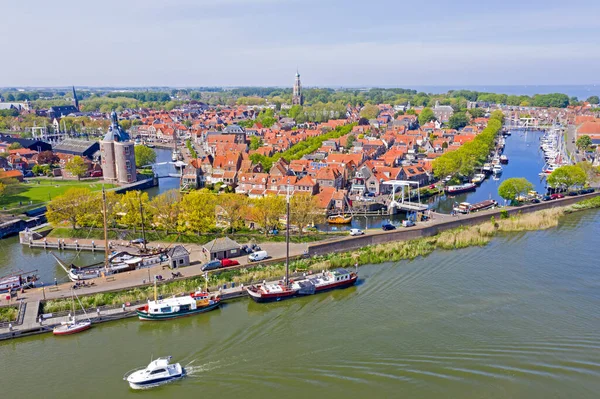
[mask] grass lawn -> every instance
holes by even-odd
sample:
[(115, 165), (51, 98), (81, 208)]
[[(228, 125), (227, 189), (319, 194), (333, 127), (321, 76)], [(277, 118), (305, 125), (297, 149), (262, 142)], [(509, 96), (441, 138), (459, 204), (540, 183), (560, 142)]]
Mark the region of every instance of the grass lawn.
[[(34, 204), (42, 205), (57, 196), (61, 195), (70, 188), (79, 187), (85, 187), (95, 191), (101, 190), (102, 186), (98, 179), (92, 180), (84, 180), (80, 181), (72, 180), (50, 179), (29, 179), (28, 182), (19, 183), (11, 195), (3, 195), (0, 199), (0, 207), (5, 207), (9, 209), (20, 207), (20, 203), (24, 206), (28, 206), (30, 201)], [(111, 184), (103, 184), (106, 189), (116, 187)]]

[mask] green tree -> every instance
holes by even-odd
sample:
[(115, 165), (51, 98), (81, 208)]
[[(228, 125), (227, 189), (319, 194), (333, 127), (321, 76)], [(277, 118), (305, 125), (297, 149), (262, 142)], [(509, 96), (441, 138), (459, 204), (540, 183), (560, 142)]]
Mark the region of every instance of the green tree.
[(581, 150), (585, 150), (591, 146), (593, 144), (591, 139), (589, 135), (584, 135), (582, 136), (581, 136), (577, 139), (576, 144), (577, 148)]
[(136, 161), (136, 167), (140, 168), (145, 165), (153, 164), (156, 160), (156, 154), (154, 150), (144, 145), (136, 145), (134, 149)]
[(290, 222), (298, 227), (302, 235), (304, 228), (310, 225), (322, 222), (324, 219), (324, 215), (319, 209), (317, 197), (309, 194), (301, 194), (297, 193), (290, 198)]
[(90, 213), (98, 213), (98, 208), (94, 209), (91, 205), (93, 198), (91, 191), (87, 188), (71, 188), (62, 195), (55, 197), (47, 206), (47, 211), (46, 215), (49, 223), (56, 226), (64, 222), (68, 222), (74, 230), (79, 226), (84, 224), (84, 221), (88, 219)]
[(427, 107), (420, 112), (420, 113), (418, 117), (419, 123), (420, 125), (424, 125), (432, 121), (436, 120), (436, 118), (432, 109)]
[(153, 225), (157, 228), (163, 229), (166, 231), (177, 231), (178, 222), (181, 212), (181, 206), (182, 194), (177, 190), (173, 189), (165, 192), (153, 198), (149, 205), (152, 210), (153, 219)]
[(76, 156), (66, 163), (65, 168), (71, 175), (76, 176), (78, 180), (85, 176), (88, 170), (88, 166), (85, 162), (83, 158), (79, 156)]
[(467, 111), (471, 116), (473, 118), (477, 118), (484, 117), (486, 112), (485, 111), (484, 109), (480, 108), (472, 108)]
[(587, 178), (586, 174), (582, 168), (576, 165), (568, 165), (557, 168), (547, 178), (548, 185), (556, 189), (565, 188), (563, 189), (568, 190), (572, 187), (585, 185)]
[(193, 191), (185, 195), (181, 202), (181, 215), (178, 228), (179, 231), (200, 233), (207, 231), (215, 226), (215, 217), (216, 195), (205, 189), (201, 190)]
[(118, 222), (123, 225), (129, 228), (133, 228), (135, 232), (137, 228), (142, 226), (142, 216), (140, 212), (140, 202), (144, 213), (144, 224), (149, 224), (152, 219), (153, 208), (149, 206), (149, 198), (148, 193), (137, 191), (128, 191), (121, 195), (116, 205), (116, 209), (115, 210), (118, 217)]
[(533, 184), (524, 178), (508, 178), (501, 183), (498, 189), (498, 194), (506, 200), (510, 201), (514, 201), (517, 197), (525, 195), (534, 188)]
[(376, 105), (370, 104), (368, 104), (364, 106), (360, 112), (360, 116), (369, 120), (371, 119), (375, 119), (379, 114), (380, 110), (379, 109)]
[(232, 193), (218, 195), (218, 205), (221, 210), (221, 216), (226, 221), (231, 232), (233, 232), (239, 226), (243, 225), (244, 220), (244, 216), (247, 212), (248, 206), (248, 199), (245, 195)]
[(256, 136), (252, 136), (250, 139), (250, 150), (256, 150), (262, 146), (263, 144), (262, 140), (258, 137)]
[(600, 103), (600, 100), (599, 96), (593, 95), (595, 96), (590, 96), (586, 101), (591, 104), (596, 105)]
[(468, 125), (469, 121), (469, 119), (466, 114), (467, 113), (461, 112), (452, 115), (449, 119), (449, 120), (448, 124), (451, 129), (455, 129), (458, 130)]
[(285, 212), (285, 199), (282, 197), (274, 195), (265, 195), (267, 196), (252, 200), (248, 213), (250, 220), (254, 222), (263, 228), (266, 236), (270, 229), (275, 227), (278, 223), (280, 218)]
[(586, 179), (588, 183), (597, 183), (600, 179), (600, 166), (593, 166), (592, 162), (586, 161), (582, 161), (577, 164), (578, 168), (579, 167), (583, 170), (586, 175), (587, 179)]
[(21, 149), (23, 148), (21, 144), (17, 142), (14, 142), (10, 144), (8, 148), (10, 150), (14, 150)]

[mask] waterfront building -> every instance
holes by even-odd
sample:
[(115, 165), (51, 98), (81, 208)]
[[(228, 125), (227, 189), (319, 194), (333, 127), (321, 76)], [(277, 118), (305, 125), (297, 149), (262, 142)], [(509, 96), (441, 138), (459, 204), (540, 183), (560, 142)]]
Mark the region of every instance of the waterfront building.
[(297, 72), (295, 77), (295, 81), (293, 89), (292, 105), (303, 105), (304, 101), (304, 98), (302, 93), (302, 89), (299, 72)]
[(113, 111), (111, 115), (111, 125), (106, 135), (100, 142), (101, 161), (104, 179), (108, 181), (124, 184), (131, 183), (136, 181), (136, 170), (135, 161), (134, 142), (130, 140), (129, 136), (119, 125), (116, 113)]

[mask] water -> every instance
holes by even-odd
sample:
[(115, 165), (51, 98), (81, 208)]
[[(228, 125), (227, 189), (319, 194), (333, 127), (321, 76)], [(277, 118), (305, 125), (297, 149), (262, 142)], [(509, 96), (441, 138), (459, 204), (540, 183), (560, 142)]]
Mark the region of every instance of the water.
[[(179, 178), (167, 177), (159, 178), (159, 186), (146, 190), (150, 198), (172, 189), (180, 189), (180, 182)], [(156, 163), (172, 162), (172, 149), (155, 148), (154, 150), (157, 155)], [(156, 171), (159, 176), (168, 176), (169, 173), (178, 173), (177, 169), (171, 164), (161, 165), (157, 166), (158, 170)]]
[(589, 97), (595, 95), (600, 95), (600, 85), (589, 84), (591, 85), (478, 85), (456, 86), (445, 85), (441, 86), (412, 86), (406, 87), (421, 92), (440, 94), (444, 94), (451, 90), (469, 90), (483, 92), (512, 95), (525, 95), (532, 96), (536, 94), (565, 93), (570, 97), (576, 97), (580, 100), (585, 100)]
[[(19, 240), (18, 235), (0, 240), (0, 277), (15, 272), (19, 270), (24, 271), (38, 270), (37, 274), (40, 278), (40, 282), (46, 285), (54, 283), (55, 277), (58, 282), (65, 282), (69, 281), (66, 273), (57, 263), (47, 250), (36, 248), (31, 248), (19, 244)], [(79, 265), (87, 265), (104, 261), (104, 252), (93, 253), (86, 251), (78, 253), (74, 251), (66, 251), (62, 252), (56, 252), (58, 256), (67, 262)]]
[(318, 397), (339, 398), (389, 397), (426, 398), (596, 398), (600, 385), (600, 267), (591, 248), (600, 245), (600, 212), (590, 211), (567, 216), (557, 229), (506, 236), (494, 239), (488, 246), (454, 251), (438, 251), (423, 259), (362, 267), (359, 285), (346, 290), (271, 304), (256, 304), (247, 299), (229, 303), (209, 314), (166, 322), (145, 323), (132, 319), (98, 325), (86, 333), (60, 339), (47, 335), (0, 343), (0, 377), (5, 395), (13, 397), (62, 397), (116, 398), (139, 397), (139, 393), (130, 391), (121, 377), (127, 370), (146, 365), (152, 357), (171, 355), (189, 369), (190, 378), (142, 394), (148, 398), (168, 397), (191, 398), (202, 396), (265, 398), (279, 397), (294, 398)]
[(445, 213), (449, 213), (455, 204), (465, 201), (474, 203), (489, 199), (494, 199), (504, 205), (504, 201), (498, 196), (498, 186), (506, 179), (516, 177), (521, 177), (525, 178), (533, 184), (536, 191), (540, 193), (546, 193), (546, 181), (539, 176), (545, 163), (542, 150), (540, 149), (539, 140), (543, 133), (520, 130), (513, 130), (511, 136), (507, 136), (504, 153), (509, 159), (509, 163), (503, 166), (503, 172), (497, 179), (492, 177), (487, 178), (475, 191), (452, 196), (444, 195), (429, 199), (429, 202), (435, 210)]

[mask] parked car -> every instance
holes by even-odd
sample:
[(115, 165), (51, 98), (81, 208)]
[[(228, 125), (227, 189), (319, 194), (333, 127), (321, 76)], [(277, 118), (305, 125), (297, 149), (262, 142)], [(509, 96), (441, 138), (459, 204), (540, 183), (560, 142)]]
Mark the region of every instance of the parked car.
[(579, 189), (579, 194), (587, 194), (592, 193), (596, 190), (593, 188), (585, 188), (580, 190)]
[(538, 197), (535, 197), (531, 198), (530, 202), (535, 204), (540, 203), (540, 199), (536, 198)]
[(551, 196), (550, 196), (552, 200), (557, 199), (564, 198), (564, 194), (560, 193), (553, 193), (555, 194), (551, 194)]
[(214, 270), (221, 268), (221, 261), (219, 260), (213, 260), (209, 262), (208, 262), (201, 267), (202, 272), (203, 271), (207, 271)]
[(365, 232), (361, 230), (356, 228), (352, 228), (350, 231), (350, 235), (353, 236), (357, 236), (365, 234), (363, 233)]
[(397, 227), (389, 223), (387, 223), (382, 225), (382, 228), (384, 231), (395, 230), (396, 228)]
[(579, 195), (579, 192), (577, 191), (569, 191), (567, 195), (570, 196), (575, 196)]
[(90, 172), (90, 177), (101, 177), (103, 176), (103, 172), (101, 170), (98, 170)]
[(364, 196), (367, 197), (375, 197), (375, 193), (371, 192), (365, 192)]
[(254, 262), (264, 260), (268, 258), (268, 256), (267, 251), (261, 250), (258, 251), (253, 253), (249, 255), (248, 259), (250, 260), (248, 261)]
[(130, 241), (131, 244), (147, 244), (148, 242), (148, 241), (142, 238), (138, 238)]
[(549, 201), (553, 199), (550, 195), (545, 195), (542, 197), (542, 201)]
[(253, 252), (252, 248), (247, 245), (242, 245), (241, 250), (242, 251), (248, 254), (252, 253)]
[(221, 260), (221, 267), (227, 267), (236, 266), (240, 264), (237, 260), (235, 260), (226, 258)]
[(403, 220), (402, 222), (402, 226), (405, 227), (410, 227), (415, 226), (415, 222), (411, 220)]

